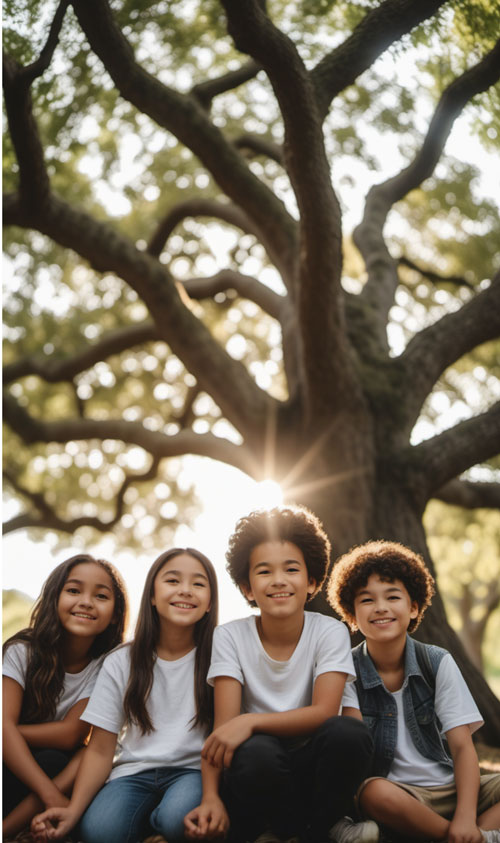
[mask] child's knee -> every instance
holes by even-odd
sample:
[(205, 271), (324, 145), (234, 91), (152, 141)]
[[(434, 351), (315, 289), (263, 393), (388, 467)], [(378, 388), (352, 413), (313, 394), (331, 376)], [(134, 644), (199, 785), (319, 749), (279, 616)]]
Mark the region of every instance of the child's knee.
[(361, 807), (366, 814), (370, 815), (377, 806), (383, 803), (388, 807), (397, 802), (398, 798), (398, 788), (383, 778), (377, 778), (369, 781), (365, 784), (359, 797), (359, 802)]
[(260, 734), (253, 736), (243, 743), (236, 751), (228, 774), (231, 779), (237, 778), (239, 787), (246, 787), (251, 790), (260, 789), (265, 789), (275, 782), (277, 776), (281, 774), (286, 775), (289, 771), (289, 766), (279, 740), (273, 736)]
[(336, 754), (345, 753), (345, 761), (354, 756), (358, 760), (363, 757), (370, 758), (373, 752), (373, 739), (367, 726), (361, 721), (353, 718), (341, 717), (331, 717), (319, 729), (317, 734), (321, 745), (325, 751)]

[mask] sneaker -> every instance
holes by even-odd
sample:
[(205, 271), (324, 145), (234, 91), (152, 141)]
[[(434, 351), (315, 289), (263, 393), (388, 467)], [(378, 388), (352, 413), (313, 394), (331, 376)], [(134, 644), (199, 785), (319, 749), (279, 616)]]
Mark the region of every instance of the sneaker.
[(329, 833), (330, 840), (340, 843), (377, 843), (379, 840), (379, 830), (377, 824), (373, 821), (368, 821), (356, 823), (349, 817), (344, 817), (337, 822), (331, 829)]
[(485, 830), (481, 829), (482, 836), (485, 843), (500, 843), (500, 829), (496, 830)]

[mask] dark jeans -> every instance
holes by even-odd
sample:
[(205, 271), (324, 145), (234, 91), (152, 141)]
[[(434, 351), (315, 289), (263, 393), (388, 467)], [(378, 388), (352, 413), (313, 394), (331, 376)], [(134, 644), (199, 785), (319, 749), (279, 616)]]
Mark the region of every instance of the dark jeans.
[[(3, 805), (2, 809), (4, 818), (30, 793), (30, 789), (19, 779), (18, 779), (4, 763), (3, 766)], [(38, 764), (48, 777), (52, 779), (65, 768), (73, 754), (61, 750), (51, 749), (33, 751), (33, 756)]]
[(300, 745), (294, 746), (290, 741), (266, 734), (255, 734), (238, 748), (224, 778), (224, 795), (231, 821), (230, 840), (236, 843), (255, 839), (268, 828), (283, 840), (300, 834), (312, 841), (323, 841), (327, 839), (329, 829), (341, 817), (352, 810), (353, 798), (359, 785), (368, 776), (373, 752), (373, 743), (368, 729), (361, 721), (346, 717), (332, 717)]

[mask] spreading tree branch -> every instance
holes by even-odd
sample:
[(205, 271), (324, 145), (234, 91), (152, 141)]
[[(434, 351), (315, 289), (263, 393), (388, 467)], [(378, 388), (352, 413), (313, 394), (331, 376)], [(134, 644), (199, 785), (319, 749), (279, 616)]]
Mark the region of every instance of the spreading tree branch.
[(18, 224), (18, 219), (23, 218), (22, 205), (19, 193), (18, 192), (10, 193), (3, 193), (2, 200), (2, 222), (3, 226)]
[(397, 362), (398, 367), (405, 383), (412, 385), (406, 395), (405, 411), (406, 430), (411, 429), (425, 400), (441, 374), (451, 365), (478, 345), (500, 336), (500, 271), (495, 277), (489, 287), (479, 293), (457, 311), (447, 314), (435, 323), (414, 336)]
[(500, 509), (500, 483), (474, 482), (464, 480), (454, 479), (447, 483), (435, 492), (434, 497), (448, 504), (469, 509), (484, 508)]
[[(34, 191), (28, 209), (22, 197), (15, 200), (11, 197), (8, 206), (8, 222), (25, 227), (34, 227), (61, 245), (73, 249), (97, 270), (114, 272), (136, 290), (152, 314), (160, 335), (218, 404), (225, 415), (244, 436), (247, 432), (250, 440), (258, 438), (258, 430), (264, 422), (271, 399), (258, 388), (243, 365), (230, 357), (214, 339), (208, 330), (183, 303), (176, 287), (166, 269), (155, 258), (141, 251), (129, 240), (108, 225), (75, 208), (50, 192), (43, 157), (36, 163), (42, 166), (48, 189), (41, 200)], [(30, 135), (32, 147), (41, 149), (36, 123), (33, 119), (30, 100), (26, 100), (20, 109), (12, 108), (8, 111), (9, 127), (14, 136)], [(32, 177), (31, 160), (22, 157), (18, 159), (21, 173), (26, 169)]]
[(124, 513), (124, 500), (126, 491), (130, 486), (153, 479), (157, 476), (160, 462), (159, 458), (153, 457), (150, 468), (145, 472), (138, 474), (127, 474), (117, 492), (115, 500), (115, 515), (110, 519), (104, 520), (94, 516), (83, 516), (67, 519), (60, 516), (48, 501), (43, 493), (33, 492), (22, 486), (12, 474), (7, 471), (2, 472), (4, 476), (17, 493), (21, 495), (31, 503), (33, 508), (10, 519), (2, 525), (3, 533), (7, 534), (22, 529), (33, 527), (41, 527), (73, 534), (81, 527), (91, 527), (102, 533), (109, 532), (120, 520)]
[(236, 291), (239, 296), (255, 303), (265, 312), (279, 321), (281, 317), (285, 299), (255, 279), (233, 270), (222, 270), (212, 277), (190, 279), (183, 282), (183, 287), (191, 298), (200, 299), (214, 296), (218, 293), (232, 289)]
[(262, 155), (283, 166), (283, 148), (279, 145), (262, 136), (252, 133), (244, 133), (235, 139), (233, 142), (236, 148), (243, 151), (247, 150), (251, 151), (254, 155)]
[(309, 419), (317, 421), (328, 416), (339, 403), (359, 401), (348, 345), (344, 316), (339, 294), (342, 263), (341, 244), (341, 216), (338, 201), (332, 186), (320, 118), (317, 109), (311, 78), (291, 39), (273, 25), (260, 0), (222, 0), (228, 19), (228, 29), (238, 49), (250, 54), (266, 71), (279, 103), (285, 129), (284, 159), (299, 209), (301, 230), (299, 312), (305, 375), (304, 381)]
[(500, 453), (500, 401), (492, 407), (484, 413), (462, 422), (438, 435), (429, 439), (410, 449), (408, 455), (408, 463), (414, 468), (420, 479), (417, 483), (417, 494), (423, 508), (430, 497), (434, 496), (444, 485), (472, 466), (485, 461)]
[(234, 147), (211, 121), (194, 96), (181, 94), (165, 85), (142, 68), (135, 60), (131, 47), (114, 19), (107, 0), (71, 0), (75, 13), (92, 49), (100, 58), (122, 96), (174, 135), (197, 155), (227, 196), (240, 205), (266, 240), (274, 240), (275, 248), (282, 254), (281, 265), (288, 265), (289, 271), (284, 277), (285, 284), (289, 283), (293, 258), (296, 247), (296, 225), (280, 200), (249, 169)]
[(188, 454), (208, 457), (238, 468), (251, 476), (257, 476), (259, 468), (258, 458), (254, 458), (250, 449), (244, 445), (237, 445), (211, 433), (197, 434), (190, 430), (182, 430), (175, 434), (166, 434), (148, 429), (139, 422), (130, 422), (119, 419), (96, 420), (92, 419), (64, 419), (53, 421), (43, 421), (32, 416), (8, 393), (4, 392), (3, 401), (3, 419), (10, 427), (25, 443), (48, 442), (65, 443), (69, 441), (98, 440), (112, 439), (143, 448), (155, 458), (176, 457)]
[(319, 112), (324, 119), (334, 98), (349, 85), (353, 84), (358, 76), (370, 67), (386, 49), (423, 21), (433, 16), (439, 8), (445, 4), (446, 0), (386, 0), (376, 8), (368, 12), (349, 37), (339, 46), (319, 62), (312, 72)]
[(43, 147), (39, 139), (32, 111), (32, 101), (30, 87), (35, 78), (39, 77), (49, 65), (57, 45), (64, 17), (70, 0), (61, 0), (56, 10), (49, 33), (48, 39), (37, 60), (25, 67), (20, 66), (9, 54), (3, 53), (3, 83), (6, 109), (13, 144), (19, 164), (19, 200), (27, 211), (36, 206), (40, 207), (47, 200), (50, 189), (45, 163)]
[(19, 192), (4, 198), (4, 207), (9, 215), (22, 208), (25, 214), (30, 212), (35, 208), (42, 208), (49, 198), (50, 186), (44, 158), (44, 153), (33, 115), (31, 93), (28, 81), (22, 77), (22, 67), (4, 52), (3, 59), (3, 83), (5, 103), (11, 138), (19, 166)]
[(233, 203), (223, 202), (215, 199), (193, 198), (176, 205), (170, 209), (158, 225), (148, 244), (148, 252), (156, 257), (160, 255), (170, 235), (176, 227), (188, 217), (207, 217), (223, 221), (257, 237), (265, 248), (270, 258), (282, 275), (286, 272), (286, 267), (282, 263), (280, 251), (276, 249), (276, 244), (264, 234), (260, 230), (240, 207)]
[(393, 304), (394, 294), (398, 284), (397, 262), (390, 254), (383, 235), (383, 230), (387, 216), (392, 206), (431, 175), (440, 157), (455, 120), (469, 100), (475, 95), (486, 90), (500, 78), (500, 42), (478, 63), (453, 81), (443, 93), (434, 113), (422, 146), (412, 162), (397, 175), (371, 188), (367, 196), (363, 220), (354, 232), (354, 240), (364, 259), (368, 276), (362, 295), (374, 309), (378, 316), (379, 340), (382, 344), (387, 344), (386, 327), (389, 311)]
[(64, 19), (70, 0), (60, 0), (51, 25), (48, 38), (38, 58), (31, 64), (23, 68), (20, 72), (21, 77), (28, 87), (35, 79), (40, 77), (43, 73), (50, 65), (54, 53), (59, 41), (59, 37)]
[[(184, 304), (168, 273), (156, 259), (137, 249), (133, 243), (106, 224), (97, 220), (52, 195), (49, 206), (36, 222), (36, 229), (61, 245), (75, 250), (97, 270), (114, 272), (135, 289), (154, 317), (159, 335), (193, 374), (201, 385), (214, 399), (228, 419), (250, 442), (259, 437), (258, 431), (266, 416), (268, 404), (274, 401), (256, 386), (243, 364), (231, 358), (212, 336), (209, 330)], [(19, 215), (16, 221), (19, 225), (33, 225), (33, 218), (24, 220)]]
[(460, 287), (465, 287), (471, 290), (475, 290), (474, 285), (461, 276), (455, 276), (453, 275), (445, 276), (434, 271), (426, 267), (422, 267), (404, 256), (401, 256), (398, 260), (398, 264), (412, 270), (433, 283), (437, 286), (449, 284)]
[(195, 401), (202, 392), (196, 383), (195, 385), (189, 388), (182, 409), (176, 416), (176, 420), (182, 429), (190, 427), (195, 417), (193, 409)]
[(3, 368), (3, 382), (5, 386), (14, 381), (30, 375), (37, 375), (47, 382), (54, 383), (64, 381), (71, 382), (77, 375), (113, 355), (142, 344), (163, 339), (156, 325), (151, 322), (124, 328), (109, 333), (84, 350), (69, 357), (57, 358), (46, 356), (31, 356), (19, 359)]
[(219, 95), (227, 92), (256, 77), (260, 69), (259, 65), (251, 59), (235, 71), (231, 71), (221, 76), (195, 85), (191, 90), (191, 95), (195, 97), (203, 108), (207, 110), (210, 108), (213, 99)]

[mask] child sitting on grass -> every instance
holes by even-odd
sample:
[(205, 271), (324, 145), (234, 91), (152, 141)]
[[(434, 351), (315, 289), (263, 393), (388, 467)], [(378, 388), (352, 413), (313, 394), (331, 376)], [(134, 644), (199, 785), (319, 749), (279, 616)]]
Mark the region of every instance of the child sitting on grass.
[[(215, 729), (204, 744), (202, 770), (215, 789), (219, 773), (224, 772), (224, 787), (231, 823), (230, 840), (275, 843), (300, 836), (312, 843), (324, 843), (332, 824), (348, 810), (358, 786), (370, 769), (372, 742), (366, 725), (338, 716), (345, 680), (355, 678), (347, 628), (332, 617), (304, 611), (306, 602), (318, 592), (327, 571), (331, 545), (317, 517), (305, 508), (292, 505), (254, 512), (239, 521), (228, 545), (228, 570), (251, 606), (258, 606), (260, 614), (226, 623), (215, 630), (208, 682), (214, 685)], [(196, 839), (203, 816), (203, 805), (186, 817), (187, 836)]]
[[(434, 581), (420, 556), (401, 544), (387, 541), (374, 541), (355, 548), (340, 558), (333, 571), (328, 586), (329, 602), (353, 630), (360, 629), (366, 640), (352, 650), (358, 680), (345, 688), (342, 713), (363, 719), (374, 737), (375, 753), (372, 774), (359, 788), (358, 799), (362, 813), (407, 839), (443, 841), (450, 843), (500, 843), (500, 774), (480, 775), (478, 761), (471, 735), (484, 723), (453, 657), (443, 648), (420, 644), (406, 634), (417, 628), (434, 592)], [(356, 824), (351, 824), (349, 841), (356, 842)]]

